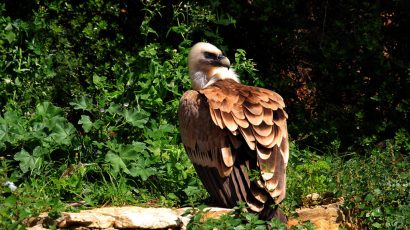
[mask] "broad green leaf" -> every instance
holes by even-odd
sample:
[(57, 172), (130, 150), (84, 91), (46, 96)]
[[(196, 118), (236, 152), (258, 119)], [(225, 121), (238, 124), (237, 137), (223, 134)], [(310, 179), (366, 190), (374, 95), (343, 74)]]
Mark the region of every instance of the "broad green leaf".
[(141, 152), (145, 150), (146, 148), (146, 144), (142, 142), (139, 142), (135, 141), (133, 142), (132, 143), (132, 144), (134, 151), (139, 152)]
[(7, 197), (4, 201), (4, 205), (10, 207), (15, 208), (19, 199), (14, 195), (11, 195)]
[[(26, 150), (22, 149), (21, 151), (15, 154), (14, 159), (20, 162), (19, 164), (20, 168), (24, 174), (30, 170), (32, 171), (39, 168), (42, 164), (42, 160), (43, 161), (41, 157), (36, 157), (32, 155), (29, 154)], [(36, 151), (40, 151), (42, 150), (38, 150)], [(38, 152), (35, 154), (39, 154)]]
[(115, 142), (111, 141), (112, 142), (108, 142), (108, 146), (111, 151), (118, 153), (123, 160), (128, 160), (132, 161), (133, 160), (138, 160), (142, 155), (143, 157), (142, 153), (145, 153), (146, 146), (145, 143), (139, 142), (134, 142), (130, 145), (124, 144), (119, 144)]
[(267, 229), (265, 225), (261, 225), (263, 224), (263, 220), (262, 223), (260, 221), (255, 223), (256, 224), (262, 224), (257, 226), (253, 229), (258, 230), (266, 230)]
[(47, 149), (40, 146), (36, 146), (33, 151), (32, 156), (33, 154), (33, 157), (41, 158), (48, 153), (48, 150)]
[(60, 114), (61, 110), (61, 109), (53, 105), (49, 102), (46, 101), (39, 104), (37, 104), (36, 109), (36, 114), (40, 116), (47, 117), (49, 118), (54, 117)]
[(87, 134), (90, 131), (93, 126), (93, 124), (88, 115), (81, 115), (81, 119), (78, 122), (78, 124), (81, 124), (83, 129)]
[(16, 39), (16, 35), (15, 33), (11, 31), (8, 31), (2, 36), (10, 43), (14, 42)]
[(137, 160), (140, 156), (140, 154), (134, 150), (133, 146), (131, 145), (120, 145), (120, 149), (119, 147), (118, 151), (121, 158), (128, 161)]
[(130, 174), (131, 176), (136, 177), (141, 177), (141, 179), (145, 181), (146, 180), (151, 176), (159, 173), (158, 169), (153, 167), (144, 167), (144, 164), (139, 164), (143, 162), (139, 162), (137, 163), (131, 163)]
[(26, 150), (22, 149), (21, 151), (16, 154), (15, 153), (14, 159), (20, 162), (19, 166), (23, 173), (27, 172), (30, 168), (34, 167), (34, 160), (33, 158)]
[(0, 124), (0, 143), (3, 142), (8, 141), (8, 125), (4, 124)]
[(148, 121), (148, 117), (149, 117), (147, 113), (141, 110), (139, 111), (135, 109), (131, 109), (133, 110), (125, 110), (123, 114), (124, 117), (126, 121), (136, 127), (140, 128), (144, 128), (144, 126)]
[(80, 110), (91, 111), (93, 107), (92, 101), (93, 100), (87, 97), (83, 96), (78, 99), (71, 102), (69, 104), (75, 108), (73, 109)]
[(75, 133), (75, 129), (73, 125), (71, 123), (65, 122), (57, 122), (52, 128), (52, 133), (46, 138), (50, 143), (54, 143), (58, 145), (70, 145), (71, 143), (71, 139), (74, 133)]
[(93, 82), (97, 87), (98, 88), (104, 88), (105, 86), (106, 81), (106, 77), (101, 77), (96, 74), (94, 74), (93, 77)]
[(121, 157), (116, 154), (112, 153), (113, 152), (109, 152), (106, 154), (105, 161), (107, 162), (111, 165), (115, 174), (119, 173), (121, 169), (128, 174), (130, 174), (130, 172), (127, 167), (123, 160), (122, 161)]
[(120, 114), (121, 112), (121, 105), (113, 103), (112, 102), (107, 110), (107, 112), (109, 112), (111, 114)]

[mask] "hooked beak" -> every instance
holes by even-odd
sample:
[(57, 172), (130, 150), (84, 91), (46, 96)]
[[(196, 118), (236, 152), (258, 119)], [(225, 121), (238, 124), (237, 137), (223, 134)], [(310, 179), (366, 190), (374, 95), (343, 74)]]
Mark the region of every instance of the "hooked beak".
[(217, 64), (220, 66), (225, 67), (229, 69), (230, 67), (230, 62), (228, 58), (223, 55), (219, 55), (217, 58)]

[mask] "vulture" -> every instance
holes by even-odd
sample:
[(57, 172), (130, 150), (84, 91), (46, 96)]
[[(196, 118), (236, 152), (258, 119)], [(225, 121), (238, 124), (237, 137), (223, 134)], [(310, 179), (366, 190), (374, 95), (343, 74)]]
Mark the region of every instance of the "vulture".
[(257, 213), (260, 219), (269, 220), (275, 217), (286, 224), (286, 218), (276, 206), (284, 199), (286, 190), (286, 170), (289, 154), (287, 123), (288, 116), (284, 109), (285, 105), (281, 96), (275, 92), (265, 89), (241, 84), (237, 75), (230, 65), (229, 59), (222, 54), (221, 50), (209, 43), (201, 42), (193, 46), (188, 55), (188, 68), (193, 90), (186, 91), (180, 100), (178, 115), (182, 142), (189, 157), (201, 181), (211, 197), (213, 204), (224, 207), (231, 208), (242, 202), (246, 203), (249, 211)]

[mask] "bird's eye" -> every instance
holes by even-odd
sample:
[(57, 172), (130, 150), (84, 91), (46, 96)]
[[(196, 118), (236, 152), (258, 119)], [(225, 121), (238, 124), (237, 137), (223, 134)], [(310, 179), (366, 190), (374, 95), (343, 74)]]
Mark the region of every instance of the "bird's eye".
[(208, 52), (204, 52), (204, 54), (205, 58), (210, 59), (217, 59), (217, 55), (213, 53)]

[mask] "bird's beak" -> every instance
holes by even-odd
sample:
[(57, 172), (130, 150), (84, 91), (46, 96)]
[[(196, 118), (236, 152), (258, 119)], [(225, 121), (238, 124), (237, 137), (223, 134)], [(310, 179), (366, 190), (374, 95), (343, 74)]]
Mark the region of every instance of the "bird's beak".
[(218, 64), (221, 66), (225, 67), (229, 69), (230, 67), (230, 62), (228, 58), (223, 55), (219, 55), (217, 58), (218, 60)]

